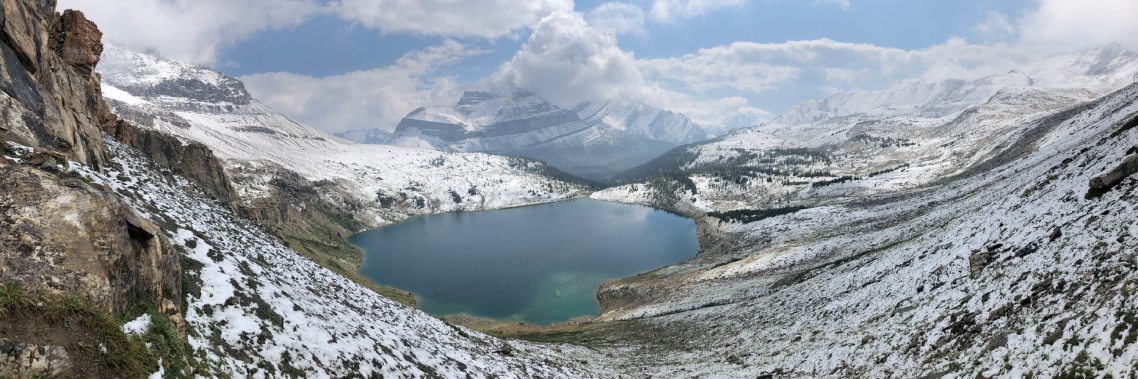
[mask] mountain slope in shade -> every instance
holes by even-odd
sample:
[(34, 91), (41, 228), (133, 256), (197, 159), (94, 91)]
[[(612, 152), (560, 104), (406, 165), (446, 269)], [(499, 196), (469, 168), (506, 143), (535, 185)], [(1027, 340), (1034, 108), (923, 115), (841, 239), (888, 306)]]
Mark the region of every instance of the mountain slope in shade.
[(390, 143), (399, 146), (439, 149), (445, 151), (484, 152), (525, 156), (539, 159), (559, 168), (581, 176), (599, 177), (640, 164), (683, 141), (694, 141), (705, 137), (701, 129), (682, 115), (641, 106), (613, 103), (584, 104), (573, 110), (563, 109), (546, 101), (530, 91), (517, 89), (508, 91), (466, 91), (455, 106), (424, 107), (414, 110), (398, 124)]

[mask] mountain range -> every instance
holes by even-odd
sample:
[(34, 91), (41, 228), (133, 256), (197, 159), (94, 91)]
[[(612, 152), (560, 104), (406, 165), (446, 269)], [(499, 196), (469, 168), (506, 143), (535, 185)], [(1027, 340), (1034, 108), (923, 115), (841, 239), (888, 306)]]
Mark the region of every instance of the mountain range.
[[(851, 91), (802, 104), (767, 124), (738, 129), (704, 142), (700, 130), (680, 115), (620, 102), (598, 102), (562, 109), (525, 90), (467, 92), (455, 106), (422, 108), (407, 115), (390, 139), (399, 146), (356, 144), (296, 122), (251, 97), (240, 81), (211, 69), (102, 44), (98, 27), (76, 11), (55, 12), (51, 2), (3, 1), (0, 40), (0, 262), (0, 376), (161, 377), (763, 377), (1132, 377), (1138, 370), (1138, 225), (1138, 56), (1115, 45), (1041, 60), (999, 75), (977, 78), (905, 81), (877, 91)], [(506, 323), (457, 325), (416, 310), (407, 294), (370, 283), (353, 274), (361, 258), (345, 236), (421, 214), (501, 208), (584, 196), (656, 207), (690, 217), (697, 223), (700, 253), (685, 262), (602, 284), (596, 295), (602, 313), (592, 319), (544, 328)], [(620, 181), (601, 189), (558, 170), (555, 165)], [(599, 165), (623, 159), (646, 162), (615, 174)]]
[(460, 152), (484, 152), (522, 156), (538, 159), (568, 172), (585, 177), (600, 178), (645, 162), (675, 146), (706, 139), (704, 131), (685, 116), (647, 106), (617, 101), (583, 103), (571, 109), (564, 109), (548, 102), (531, 91), (515, 89), (498, 91), (466, 91), (455, 106), (422, 107), (413, 111), (401, 120), (387, 142), (392, 145)]

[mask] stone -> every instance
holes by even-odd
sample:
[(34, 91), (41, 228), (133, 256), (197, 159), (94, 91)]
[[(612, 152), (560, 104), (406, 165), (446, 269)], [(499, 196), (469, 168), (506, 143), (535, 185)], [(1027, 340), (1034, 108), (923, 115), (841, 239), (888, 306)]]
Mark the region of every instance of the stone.
[(1131, 154), (1122, 158), (1120, 162), (1115, 166), (1100, 173), (1089, 180), (1087, 198), (1092, 198), (1100, 196), (1107, 192), (1126, 178), (1138, 171), (1138, 154)]
[(39, 345), (23, 343), (6, 339), (0, 339), (0, 376), (11, 377), (56, 377), (72, 366), (71, 359), (64, 347), (49, 345)]
[(976, 278), (988, 263), (990, 262), (992, 253), (988, 251), (973, 250), (973, 251), (969, 258), (969, 269), (971, 278)]

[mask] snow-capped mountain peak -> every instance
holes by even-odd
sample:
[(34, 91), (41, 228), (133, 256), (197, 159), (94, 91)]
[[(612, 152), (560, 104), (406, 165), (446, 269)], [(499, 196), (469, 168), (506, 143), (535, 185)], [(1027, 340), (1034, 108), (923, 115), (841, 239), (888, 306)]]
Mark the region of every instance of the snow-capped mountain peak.
[(389, 143), (400, 146), (439, 149), (449, 151), (488, 152), (527, 156), (544, 160), (564, 170), (581, 175), (603, 175), (616, 172), (644, 162), (674, 146), (706, 139), (704, 131), (681, 114), (629, 102), (608, 101), (582, 104), (571, 110), (558, 107), (529, 90), (512, 88), (486, 91), (466, 91), (455, 106), (422, 107), (413, 111), (400, 121)]

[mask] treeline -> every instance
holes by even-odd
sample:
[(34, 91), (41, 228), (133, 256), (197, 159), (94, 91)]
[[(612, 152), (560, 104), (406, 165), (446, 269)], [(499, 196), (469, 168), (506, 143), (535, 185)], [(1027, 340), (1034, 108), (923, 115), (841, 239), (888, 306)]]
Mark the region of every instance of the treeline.
[(795, 206), (795, 207), (790, 207), (767, 209), (741, 209), (722, 212), (712, 212), (708, 213), (709, 216), (714, 217), (723, 221), (732, 222), (749, 223), (759, 221), (768, 218), (794, 213), (808, 208)]
[(528, 157), (516, 156), (511, 156), (507, 155), (508, 164), (512, 168), (521, 170), (545, 176), (559, 181), (581, 185), (593, 190), (605, 187), (602, 183), (580, 177), (561, 170), (548, 164), (541, 160)]

